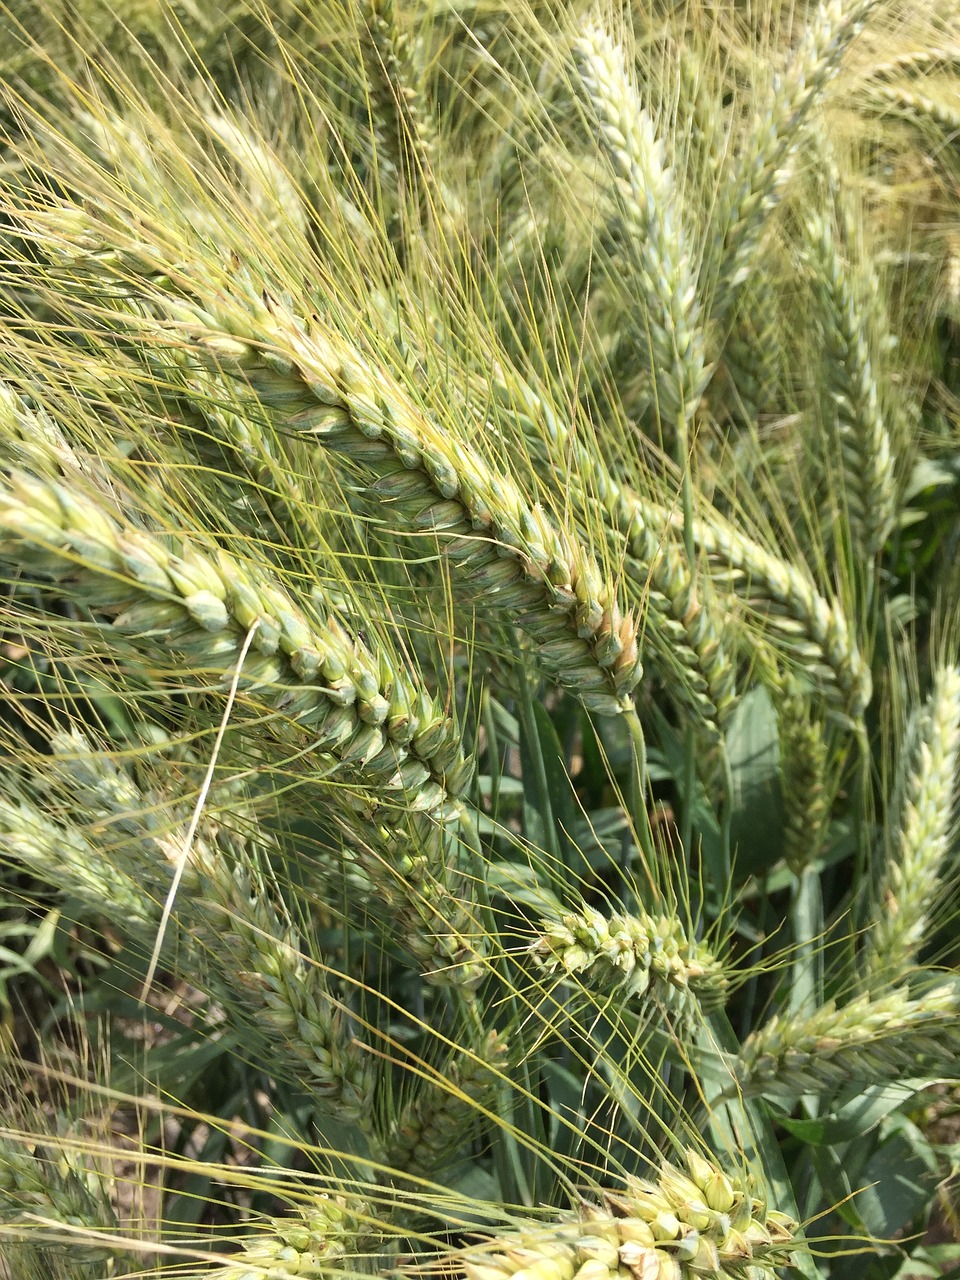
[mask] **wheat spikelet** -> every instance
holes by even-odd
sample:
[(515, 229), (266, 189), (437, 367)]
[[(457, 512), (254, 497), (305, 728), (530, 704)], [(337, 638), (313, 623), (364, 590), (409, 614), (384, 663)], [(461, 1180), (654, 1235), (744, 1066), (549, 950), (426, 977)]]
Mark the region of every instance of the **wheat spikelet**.
[(515, 1276), (540, 1280), (607, 1280), (626, 1275), (639, 1280), (691, 1280), (700, 1274), (722, 1278), (762, 1276), (790, 1262), (790, 1255), (799, 1245), (797, 1223), (784, 1214), (766, 1208), (747, 1179), (727, 1174), (718, 1164), (688, 1149), (683, 1170), (664, 1162), (657, 1179), (629, 1178), (623, 1191), (604, 1192), (600, 1205), (584, 1199), (579, 1209), (553, 1226), (535, 1223), (513, 1235), (491, 1239), (461, 1255), (460, 1267), (466, 1280), (510, 1280)]
[(941, 893), (944, 865), (950, 851), (960, 749), (960, 667), (945, 665), (938, 668), (918, 727), (898, 830), (885, 872), (878, 902), (879, 916), (866, 934), (863, 961), (865, 973), (874, 989), (879, 981), (898, 981), (914, 962), (930, 927), (934, 904)]
[(792, 158), (799, 144), (803, 124), (837, 68), (846, 49), (864, 25), (877, 0), (856, 0), (848, 6), (841, 0), (830, 0), (819, 6), (782, 77), (775, 77), (765, 102), (759, 108), (746, 151), (731, 157), (731, 174), (719, 196), (717, 217), (718, 273), (714, 314), (718, 319), (732, 306), (738, 286), (749, 276), (763, 233), (765, 220), (781, 198)]
[[(858, 555), (869, 562), (880, 552), (893, 525), (896, 499), (891, 441), (881, 406), (881, 393), (876, 374), (876, 342), (869, 328), (879, 287), (870, 265), (857, 253), (852, 261), (843, 256), (833, 227), (826, 217), (814, 216), (807, 221), (807, 238), (810, 259), (815, 269), (818, 299), (817, 322), (823, 327), (826, 341), (827, 382), (836, 417), (850, 528)], [(846, 244), (855, 237), (848, 217)]]
[(671, 173), (665, 164), (663, 146), (628, 74), (622, 49), (599, 26), (586, 26), (573, 46), (582, 83), (600, 128), (601, 137), (616, 180), (628, 251), (635, 261), (640, 304), (643, 308), (661, 419), (682, 434), (698, 405), (706, 380), (706, 364), (695, 277)]
[(960, 1046), (960, 1004), (955, 986), (943, 984), (914, 997), (905, 986), (877, 996), (867, 993), (838, 1008), (833, 1000), (807, 1015), (773, 1017), (761, 1030), (748, 1036), (732, 1065), (738, 1088), (748, 1093), (820, 1094), (849, 1085), (852, 1081), (890, 1083), (901, 1078), (933, 1077), (953, 1073)]
[(226, 682), (247, 631), (256, 624), (253, 651), (243, 669), (244, 685), (266, 691), (259, 696), (315, 735), (317, 749), (331, 753), (349, 771), (382, 787), (409, 790), (411, 801), (433, 812), (467, 783), (470, 771), (449, 718), (398, 669), (390, 670), (384, 654), (372, 654), (340, 622), (332, 606), (310, 616), (267, 574), (220, 551), (211, 556), (183, 543), (176, 554), (159, 537), (116, 520), (78, 489), (23, 474), (8, 476), (0, 496), (0, 560), (59, 581), (69, 580), (71, 591), (113, 617), (110, 634), (161, 655), (170, 649), (215, 670)]

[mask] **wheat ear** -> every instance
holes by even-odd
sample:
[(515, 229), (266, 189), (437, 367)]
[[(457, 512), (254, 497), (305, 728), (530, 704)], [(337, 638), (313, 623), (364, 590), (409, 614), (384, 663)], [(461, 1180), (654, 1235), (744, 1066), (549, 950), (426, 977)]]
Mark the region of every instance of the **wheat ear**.
[[(872, 697), (872, 680), (869, 668), (860, 653), (842, 610), (824, 597), (804, 570), (776, 555), (713, 513), (693, 520), (693, 539), (698, 550), (708, 558), (710, 576), (719, 591), (726, 591), (761, 611), (769, 627), (769, 638), (776, 637), (801, 666), (821, 684), (826, 697), (853, 716), (861, 715)], [(628, 498), (638, 520), (652, 527), (672, 527), (678, 534), (683, 526), (679, 514), (631, 493)]]
[(714, 316), (719, 319), (732, 307), (738, 287), (750, 274), (767, 217), (781, 198), (805, 120), (835, 72), (848, 46), (862, 29), (877, 0), (830, 0), (820, 5), (783, 76), (775, 77), (765, 102), (760, 106), (746, 150), (731, 157), (731, 175), (718, 197), (718, 275), (715, 293)]
[(953, 80), (951, 78), (939, 96), (929, 91), (934, 86), (928, 85), (928, 92), (920, 92), (905, 84), (879, 84), (871, 87), (870, 96), (876, 99), (878, 107), (886, 112), (896, 109), (909, 120), (921, 126), (932, 124), (952, 136), (960, 132), (960, 107), (957, 106)]
[[(324, 968), (305, 957), (289, 916), (257, 867), (244, 841), (209, 825), (189, 845), (177, 915), (185, 930), (179, 940), (198, 942), (225, 1004), (275, 1044), (283, 1045), (286, 1067), (328, 1106), (364, 1124), (370, 1120), (373, 1072), (370, 1058), (357, 1048), (328, 986)], [(28, 798), (4, 802), (0, 810), (0, 850), (50, 884), (78, 897), (94, 914), (108, 916), (120, 928), (148, 941), (157, 922), (173, 869), (182, 858), (186, 827), (170, 820), (169, 809), (157, 796), (145, 795), (125, 772), (75, 732), (53, 737), (54, 763), (46, 785), (58, 784), (76, 818), (52, 821)], [(43, 787), (38, 773), (34, 787)]]
[(436, 161), (437, 141), (429, 108), (423, 101), (422, 77), (415, 62), (409, 36), (398, 24), (395, 0), (361, 0), (359, 18), (366, 29), (367, 39), (360, 32), (373, 123), (377, 125), (387, 148), (387, 153), (399, 175), (412, 174), (421, 178), (430, 174)]
[(490, 1239), (461, 1255), (460, 1268), (465, 1280), (575, 1280), (611, 1280), (628, 1275), (640, 1280), (691, 1280), (706, 1275), (722, 1280), (749, 1280), (790, 1262), (791, 1253), (800, 1246), (798, 1224), (786, 1215), (766, 1207), (746, 1178), (726, 1173), (720, 1165), (688, 1149), (683, 1170), (664, 1162), (657, 1179), (629, 1178), (623, 1191), (604, 1192), (600, 1204), (584, 1199), (579, 1208), (554, 1225), (531, 1222), (526, 1229), (509, 1236)]
[(762, 1029), (748, 1037), (732, 1064), (737, 1088), (749, 1093), (821, 1094), (849, 1085), (851, 1081), (889, 1084), (900, 1078), (940, 1075), (953, 1072), (960, 1047), (960, 1003), (955, 986), (943, 984), (914, 997), (905, 986), (877, 996), (867, 993), (839, 1008), (832, 1000), (807, 1016), (773, 1017)]
[(585, 905), (576, 911), (563, 914), (558, 920), (541, 920), (540, 930), (528, 950), (545, 974), (577, 979), (589, 989), (642, 1004), (644, 999), (680, 1017), (696, 1014), (699, 1008), (722, 1003), (727, 981), (723, 966), (708, 949), (689, 938), (679, 920), (673, 917), (614, 913), (609, 916)]
[(902, 808), (880, 891), (877, 917), (865, 935), (863, 966), (872, 989), (882, 980), (897, 982), (913, 964), (930, 929), (935, 904), (942, 891), (942, 878), (954, 831), (953, 817), (960, 763), (960, 668), (946, 664), (935, 671), (932, 688), (920, 718)]
[(431, 420), (383, 366), (371, 364), (317, 318), (306, 324), (286, 307), (252, 292), (221, 294), (209, 310), (169, 306), (183, 322), (183, 333), (225, 373), (247, 382), (263, 402), (277, 411), (286, 429), (307, 436), (358, 467), (378, 474), (369, 491), (412, 531), (438, 536), (461, 577), (484, 594), (486, 604), (526, 630), (536, 642), (540, 659), (557, 680), (597, 714), (615, 714), (632, 705), (631, 694), (642, 674), (635, 618), (620, 612), (614, 590), (590, 555), (526, 496), (510, 475), (496, 470), (460, 433)]
[(9, 1130), (0, 1132), (0, 1224), (3, 1238), (12, 1237), (28, 1243), (46, 1230), (55, 1232), (57, 1225), (70, 1228), (59, 1248), (77, 1252), (85, 1264), (104, 1263), (118, 1255), (117, 1246), (102, 1246), (97, 1243), (97, 1233), (117, 1236), (119, 1228), (104, 1179), (91, 1169), (85, 1169), (68, 1147), (51, 1138), (46, 1146), (38, 1145), (34, 1139)]
[(317, 749), (331, 754), (350, 777), (406, 792), (411, 802), (433, 812), (465, 786), (471, 773), (452, 722), (423, 690), (381, 653), (372, 653), (339, 622), (335, 609), (320, 598), (310, 615), (264, 572), (221, 551), (209, 555), (184, 542), (175, 553), (157, 536), (115, 519), (77, 488), (22, 474), (7, 477), (0, 495), (0, 559), (21, 569), (62, 581), (99, 611), (113, 615), (112, 634), (159, 656), (171, 650), (214, 670), (226, 681), (249, 628), (258, 625), (242, 674), (243, 685), (314, 736)]
[(842, 254), (833, 225), (826, 217), (816, 216), (807, 221), (808, 255), (814, 268), (819, 305), (816, 314), (825, 334), (827, 371), (826, 382), (836, 418), (850, 530), (858, 556), (868, 562), (877, 556), (893, 526), (896, 498), (891, 440), (881, 407), (881, 393), (876, 374), (876, 335), (869, 326), (880, 289), (871, 266), (856, 249), (856, 237), (851, 218), (847, 218), (846, 242), (854, 251), (852, 259)]
[(696, 280), (671, 173), (665, 163), (663, 145), (628, 73), (622, 49), (598, 26), (588, 25), (573, 44), (578, 71), (614, 174), (628, 250), (636, 265), (638, 299), (645, 312), (645, 324), (661, 419), (685, 442), (687, 426), (701, 398), (707, 375)]
[(320, 1195), (297, 1207), (296, 1212), (286, 1217), (270, 1217), (258, 1221), (254, 1232), (243, 1239), (241, 1253), (210, 1270), (190, 1273), (197, 1280), (282, 1280), (286, 1277), (325, 1277), (333, 1273), (348, 1275), (373, 1271), (372, 1265), (364, 1265), (363, 1252), (375, 1242), (375, 1234), (369, 1225), (372, 1215), (370, 1206), (343, 1196)]
[(492, 1107), (494, 1090), (507, 1063), (509, 1042), (500, 1033), (490, 1032), (474, 1052), (455, 1051), (439, 1073), (437, 1080), (425, 1079), (411, 1100), (401, 1108), (386, 1143), (386, 1161), (390, 1166), (411, 1176), (433, 1177), (455, 1151), (462, 1156), (467, 1135), (478, 1114)]
[(657, 521), (648, 520), (632, 492), (616, 479), (598, 451), (571, 431), (550, 405), (511, 370), (510, 385), (503, 384), (500, 395), (534, 455), (556, 477), (559, 456), (569, 461), (560, 473), (564, 487), (573, 497), (587, 527), (602, 526), (616, 558), (623, 561), (627, 591), (645, 611), (645, 643), (657, 657), (667, 688), (696, 715), (699, 726), (712, 742), (720, 739), (723, 722), (736, 703), (735, 667), (726, 647), (723, 628), (709, 579), (695, 574), (677, 540), (682, 529), (672, 527), (665, 513), (658, 514)]
[(787, 865), (798, 874), (815, 860), (820, 851), (830, 813), (830, 795), (827, 785), (828, 752), (821, 721), (811, 707), (811, 700), (788, 688), (780, 688), (777, 700), (781, 781), (784, 810), (783, 854)]

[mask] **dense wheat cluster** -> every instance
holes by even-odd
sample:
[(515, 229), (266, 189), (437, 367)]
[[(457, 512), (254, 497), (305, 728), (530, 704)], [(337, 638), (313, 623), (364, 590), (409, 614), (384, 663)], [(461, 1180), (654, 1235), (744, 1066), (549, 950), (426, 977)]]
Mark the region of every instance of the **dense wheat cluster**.
[(954, 1274), (960, 1254), (956, 1199), (960, 968), (956, 794), (960, 735), (960, 23), (951, 0), (653, 4), (478, 0), (21, 1), (0, 5), (0, 1268), (2, 1280), (280, 1280), (351, 1275), (459, 1280), (873, 1280)]

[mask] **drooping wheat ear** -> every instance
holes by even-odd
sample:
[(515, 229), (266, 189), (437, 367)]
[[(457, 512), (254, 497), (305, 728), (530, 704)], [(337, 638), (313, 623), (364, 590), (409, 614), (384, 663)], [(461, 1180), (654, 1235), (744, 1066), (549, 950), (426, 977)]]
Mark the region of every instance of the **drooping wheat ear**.
[(117, 1236), (119, 1229), (105, 1180), (91, 1168), (85, 1168), (74, 1152), (54, 1138), (45, 1146), (38, 1144), (34, 1137), (9, 1130), (0, 1130), (0, 1224), (3, 1228), (2, 1235), (27, 1242), (42, 1235), (48, 1248), (59, 1226), (75, 1229), (65, 1233), (59, 1248), (78, 1253), (85, 1263), (105, 1262), (117, 1256), (117, 1248), (97, 1244), (97, 1233)]
[(706, 382), (706, 362), (696, 280), (671, 173), (666, 165), (663, 145), (627, 71), (623, 50), (603, 29), (591, 24), (582, 30), (573, 47), (579, 74), (613, 172), (628, 250), (636, 268), (642, 331), (649, 344), (661, 420), (686, 440), (685, 430), (699, 402)]
[[(878, 108), (888, 113), (892, 108), (899, 111), (904, 117), (921, 126), (932, 125), (954, 137), (960, 130), (960, 109), (957, 105), (953, 79), (949, 79), (943, 85), (927, 82), (928, 92), (920, 92), (905, 84), (879, 84), (872, 87), (869, 96), (876, 99)], [(940, 89), (938, 94), (933, 89)]]
[[(694, 545), (708, 558), (710, 578), (720, 592), (727, 592), (763, 613), (771, 638), (777, 638), (787, 654), (822, 685), (825, 696), (856, 718), (864, 712), (872, 694), (872, 678), (839, 605), (828, 601), (817, 589), (811, 577), (800, 567), (774, 554), (713, 512), (693, 520)], [(631, 493), (630, 501), (639, 519), (652, 527), (673, 527), (678, 534), (683, 525), (679, 514)]]
[(759, 1031), (748, 1037), (732, 1063), (737, 1088), (747, 1093), (823, 1094), (854, 1082), (890, 1084), (903, 1077), (937, 1076), (954, 1072), (960, 1047), (960, 1003), (956, 986), (944, 984), (913, 996), (907, 987), (896, 988), (876, 997), (868, 992), (839, 1008), (833, 1000), (808, 1015), (788, 1017), (775, 1016)]
[(55, 787), (66, 797), (67, 813), (55, 822), (41, 812), (35, 800), (5, 801), (0, 809), (0, 851), (54, 887), (80, 899), (92, 913), (145, 942), (151, 942), (175, 867), (187, 853), (177, 910), (180, 946), (198, 946), (197, 963), (206, 967), (225, 1006), (284, 1054), (272, 1069), (287, 1069), (328, 1107), (362, 1125), (370, 1121), (374, 1074), (370, 1057), (360, 1051), (329, 988), (325, 969), (305, 956), (289, 915), (258, 866), (246, 841), (211, 823), (186, 846), (187, 824), (171, 816), (169, 803), (140, 789), (116, 763), (94, 751), (81, 733), (57, 733), (50, 742), (54, 755), (45, 775), (38, 770), (32, 789), (48, 798)]
[(779, 728), (779, 747), (784, 818), (783, 853), (787, 865), (798, 874), (815, 860), (821, 848), (830, 814), (831, 800), (827, 783), (828, 751), (821, 720), (812, 707), (811, 699), (785, 687), (776, 700)]
[(434, 122), (424, 98), (422, 76), (415, 60), (409, 34), (401, 28), (397, 16), (395, 0), (360, 0), (359, 19), (367, 31), (360, 34), (370, 102), (372, 121), (387, 149), (387, 156), (400, 176), (410, 175), (421, 180), (432, 172), (437, 160), (437, 144)]
[(438, 1073), (437, 1078), (424, 1080), (414, 1096), (400, 1110), (387, 1141), (385, 1162), (395, 1169), (412, 1176), (435, 1176), (455, 1151), (462, 1155), (468, 1142), (478, 1114), (492, 1107), (494, 1091), (507, 1063), (509, 1042), (500, 1034), (492, 1031), (473, 1053), (457, 1049)]
[(699, 1276), (752, 1280), (790, 1262), (792, 1252), (802, 1247), (797, 1223), (785, 1214), (767, 1208), (745, 1177), (727, 1174), (718, 1164), (688, 1149), (683, 1171), (665, 1162), (657, 1179), (628, 1178), (624, 1191), (603, 1193), (600, 1204), (584, 1201), (575, 1213), (567, 1214), (555, 1225), (531, 1222), (527, 1230), (491, 1239), (461, 1254), (460, 1267), (465, 1280), (511, 1280), (516, 1276), (540, 1280), (611, 1280), (628, 1274), (640, 1280), (693, 1280)]
[(719, 320), (728, 312), (737, 295), (737, 288), (750, 275), (768, 216), (780, 200), (788, 179), (791, 162), (801, 140), (803, 124), (836, 70), (847, 48), (860, 32), (877, 0), (830, 0), (820, 5), (782, 76), (775, 76), (765, 101), (758, 106), (754, 126), (743, 150), (730, 156), (730, 173), (719, 195), (716, 216), (718, 256), (714, 314)]
[[(512, 372), (510, 386), (503, 386), (502, 398), (530, 448), (576, 502), (588, 527), (602, 526), (616, 558), (624, 563), (627, 590), (645, 613), (645, 643), (657, 659), (669, 692), (694, 714), (708, 741), (720, 741), (723, 722), (736, 703), (735, 668), (724, 643), (723, 626), (709, 579), (691, 569), (679, 541), (683, 527), (673, 528), (664, 513), (654, 521), (645, 519), (633, 493), (616, 479), (598, 450), (571, 431), (546, 400)], [(570, 462), (560, 471), (557, 459), (562, 457)], [(549, 441), (550, 451), (544, 452), (544, 438)]]
[[(850, 234), (844, 236), (844, 254), (832, 222), (816, 214), (807, 221), (807, 252), (815, 273), (815, 284), (819, 305), (814, 313), (824, 332), (826, 375), (825, 380), (837, 426), (845, 497), (849, 516), (848, 525), (858, 559), (869, 562), (880, 552), (894, 523), (896, 497), (893, 456), (877, 376), (877, 342), (888, 335), (877, 333), (875, 324), (879, 288), (872, 265), (864, 258)], [(851, 218), (845, 218), (848, 232), (856, 233)]]
[(872, 61), (862, 69), (868, 79), (886, 79), (895, 75), (921, 75), (933, 71), (954, 68), (960, 65), (960, 47), (955, 43), (946, 43), (909, 50), (905, 50), (877, 61)]
[(930, 929), (934, 905), (943, 892), (942, 876), (954, 833), (953, 819), (960, 762), (960, 668), (946, 664), (935, 671), (932, 688), (919, 720), (903, 804), (882, 882), (876, 919), (866, 933), (863, 960), (865, 974), (873, 990), (879, 981), (897, 982), (913, 964)]
[(198, 1280), (278, 1280), (282, 1277), (324, 1277), (334, 1274), (361, 1274), (375, 1270), (372, 1258), (365, 1261), (363, 1254), (377, 1238), (370, 1226), (371, 1210), (366, 1204), (342, 1196), (321, 1195), (298, 1207), (296, 1213), (284, 1218), (272, 1217), (257, 1221), (255, 1233), (244, 1238), (240, 1253), (209, 1271), (191, 1273)]
[(304, 434), (361, 470), (372, 470), (378, 477), (369, 490), (408, 531), (438, 536), (460, 576), (484, 595), (484, 604), (527, 631), (537, 643), (540, 661), (591, 710), (614, 715), (632, 705), (631, 694), (642, 675), (636, 619), (620, 610), (614, 589), (590, 554), (529, 499), (509, 473), (496, 470), (455, 426), (433, 421), (385, 368), (371, 363), (317, 318), (306, 324), (287, 308), (238, 284), (234, 292), (218, 294), (207, 309), (170, 306), (197, 353), (205, 353), (225, 373), (247, 383), (289, 431)]
[(722, 1003), (727, 980), (722, 963), (705, 947), (688, 937), (681, 921), (669, 916), (652, 916), (644, 912), (632, 915), (616, 913), (607, 916), (586, 905), (556, 920), (541, 920), (539, 933), (528, 949), (536, 962), (548, 974), (577, 979), (588, 988), (642, 1004), (644, 997), (675, 1015), (693, 1015), (701, 1008)]
[(373, 653), (340, 622), (334, 609), (315, 590), (310, 613), (268, 574), (221, 551), (207, 553), (181, 541), (176, 552), (160, 537), (114, 518), (79, 488), (18, 473), (4, 478), (0, 492), (0, 562), (62, 582), (103, 615), (112, 615), (111, 637), (148, 650), (157, 661), (172, 652), (211, 670), (227, 682), (248, 630), (258, 624), (241, 677), (255, 697), (311, 732), (316, 748), (338, 761), (346, 776), (403, 792), (408, 802), (433, 813), (467, 784), (471, 772), (453, 723), (440, 707), (382, 652)]

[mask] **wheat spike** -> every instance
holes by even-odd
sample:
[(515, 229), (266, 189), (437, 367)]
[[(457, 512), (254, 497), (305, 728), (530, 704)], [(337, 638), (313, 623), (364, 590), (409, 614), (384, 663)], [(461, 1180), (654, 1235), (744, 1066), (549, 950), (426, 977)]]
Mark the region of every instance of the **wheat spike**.
[[(896, 499), (891, 439), (881, 406), (881, 392), (875, 371), (877, 366), (876, 335), (869, 331), (878, 287), (871, 267), (857, 254), (852, 261), (844, 258), (832, 225), (825, 216), (808, 219), (807, 232), (810, 259), (815, 269), (820, 305), (816, 315), (825, 332), (827, 369), (826, 379), (837, 422), (845, 493), (856, 551), (867, 562), (876, 557), (893, 527)], [(857, 238), (848, 218), (846, 244)]]
[(685, 441), (685, 430), (698, 404), (708, 377), (695, 274), (671, 174), (665, 163), (663, 145), (627, 71), (623, 51), (601, 27), (589, 25), (573, 44), (578, 70), (612, 168), (630, 256), (636, 263), (637, 300), (645, 313), (642, 324), (649, 344), (661, 419)]
[(317, 749), (331, 754), (351, 776), (385, 788), (408, 791), (414, 804), (434, 812), (467, 784), (470, 772), (452, 722), (400, 669), (390, 669), (384, 655), (372, 654), (339, 620), (332, 605), (309, 614), (264, 572), (221, 551), (208, 554), (184, 542), (173, 552), (160, 537), (117, 520), (80, 489), (23, 474), (13, 474), (0, 494), (0, 560), (70, 585), (70, 590), (113, 618), (110, 628), (115, 640), (147, 648), (155, 657), (173, 651), (216, 671), (226, 682), (246, 634), (256, 623), (252, 652), (243, 666), (243, 685), (314, 735)]
[(841, 0), (830, 0), (819, 6), (783, 75), (775, 77), (765, 102), (759, 107), (745, 151), (731, 157), (731, 173), (718, 198), (718, 275), (715, 293), (714, 317), (720, 319), (733, 304), (737, 289), (750, 274), (766, 220), (782, 196), (792, 159), (800, 143), (803, 124), (834, 74), (847, 48), (862, 29), (877, 0), (856, 0), (850, 5)]
[(935, 671), (932, 688), (920, 718), (899, 823), (877, 902), (879, 917), (866, 933), (863, 966), (873, 989), (879, 981), (898, 981), (911, 968), (929, 931), (936, 901), (942, 892), (943, 871), (951, 846), (960, 751), (960, 668), (946, 664)]
[(603, 1192), (600, 1204), (585, 1199), (578, 1210), (554, 1225), (534, 1223), (510, 1236), (490, 1239), (464, 1253), (460, 1264), (465, 1280), (510, 1280), (517, 1276), (548, 1280), (609, 1280), (629, 1274), (639, 1280), (691, 1280), (698, 1276), (750, 1280), (789, 1263), (791, 1252), (799, 1246), (799, 1225), (785, 1214), (769, 1209), (754, 1195), (750, 1180), (726, 1173), (719, 1164), (688, 1148), (684, 1170), (664, 1162), (656, 1179), (629, 1178), (623, 1190)]
[(867, 993), (838, 1008), (833, 1000), (808, 1015), (773, 1017), (762, 1029), (747, 1038), (732, 1065), (738, 1088), (750, 1093), (820, 1094), (849, 1085), (851, 1081), (890, 1083), (900, 1078), (935, 1077), (953, 1071), (960, 1046), (960, 1005), (955, 987), (946, 983), (914, 997), (905, 986), (877, 996)]

